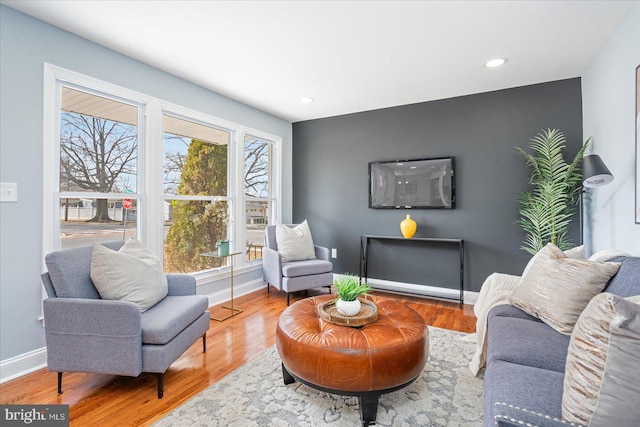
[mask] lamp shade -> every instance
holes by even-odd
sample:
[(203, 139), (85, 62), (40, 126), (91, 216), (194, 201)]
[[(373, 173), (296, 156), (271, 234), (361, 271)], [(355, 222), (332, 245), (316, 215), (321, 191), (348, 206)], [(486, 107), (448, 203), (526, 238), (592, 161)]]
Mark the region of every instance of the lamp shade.
[(599, 187), (610, 183), (614, 178), (610, 171), (598, 155), (588, 155), (583, 157), (582, 164), (583, 186), (588, 188)]

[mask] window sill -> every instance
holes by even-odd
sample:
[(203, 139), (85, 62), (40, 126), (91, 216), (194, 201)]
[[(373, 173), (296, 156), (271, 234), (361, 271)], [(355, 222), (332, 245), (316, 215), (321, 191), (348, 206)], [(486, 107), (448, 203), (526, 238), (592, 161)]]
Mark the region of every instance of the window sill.
[[(196, 279), (197, 286), (225, 279), (229, 277), (230, 266), (224, 267), (193, 273), (193, 275)], [(254, 262), (254, 263), (238, 267), (234, 266), (234, 277), (243, 274), (262, 269), (262, 262)]]

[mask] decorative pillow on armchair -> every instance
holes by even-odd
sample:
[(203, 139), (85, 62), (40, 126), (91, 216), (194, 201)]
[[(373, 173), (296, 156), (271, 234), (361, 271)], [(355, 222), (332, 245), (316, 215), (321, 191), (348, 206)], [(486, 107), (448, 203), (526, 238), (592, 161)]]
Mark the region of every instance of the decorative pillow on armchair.
[(567, 355), (562, 403), (562, 413), (564, 421), (593, 426), (638, 426), (640, 418), (640, 296), (624, 298), (608, 293), (602, 293), (593, 298), (581, 315), (572, 333)]
[(131, 238), (117, 252), (98, 244), (93, 245), (90, 276), (102, 299), (128, 301), (137, 304), (142, 312), (147, 310), (165, 297), (168, 293), (168, 286), (162, 263), (158, 258), (149, 251), (136, 238)]
[(278, 252), (281, 257), (283, 262), (298, 261), (312, 259), (316, 259), (315, 253), (315, 249), (310, 230), (306, 219), (305, 221), (293, 228), (276, 222), (276, 241), (278, 248)]
[(550, 243), (537, 253), (530, 267), (510, 297), (511, 304), (538, 318), (559, 332), (567, 335), (571, 334), (573, 328), (581, 313), (593, 297), (602, 291), (611, 277), (619, 270), (621, 263), (605, 262), (595, 262), (586, 260), (570, 259), (558, 248)]

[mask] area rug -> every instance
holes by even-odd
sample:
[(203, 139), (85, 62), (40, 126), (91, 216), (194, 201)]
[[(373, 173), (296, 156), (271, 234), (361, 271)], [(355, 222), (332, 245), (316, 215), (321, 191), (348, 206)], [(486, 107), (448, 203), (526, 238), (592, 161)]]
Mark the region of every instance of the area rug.
[[(324, 426), (344, 427), (361, 425), (358, 401), (357, 397), (336, 395), (318, 391), (296, 382), (287, 386), (283, 383), (280, 360), (275, 345), (264, 352), (170, 413), (153, 426), (263, 427)], [(474, 352), (475, 343), (467, 338), (468, 334), (429, 327), (430, 337), (429, 358), (424, 370), (417, 380), (406, 388), (380, 396), (375, 426), (426, 426), (469, 427), (482, 425), (482, 376), (474, 377), (468, 367), (469, 361)]]

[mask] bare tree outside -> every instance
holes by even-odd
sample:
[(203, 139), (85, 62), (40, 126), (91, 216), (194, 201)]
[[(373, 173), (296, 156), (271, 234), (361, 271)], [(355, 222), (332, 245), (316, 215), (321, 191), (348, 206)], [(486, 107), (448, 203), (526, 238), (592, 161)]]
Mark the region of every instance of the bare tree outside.
[(246, 136), (244, 140), (244, 155), (245, 159), (244, 170), (244, 181), (246, 204), (246, 236), (247, 258), (250, 260), (262, 258), (262, 251), (265, 229), (269, 221), (271, 203), (269, 200), (271, 193), (272, 144), (268, 142), (254, 137)]
[(269, 148), (269, 144), (257, 139), (246, 138), (245, 143), (245, 166), (244, 170), (245, 186), (245, 195), (251, 197), (269, 197)]
[(180, 184), (181, 174), (184, 167), (188, 148), (191, 142), (190, 138), (178, 136), (165, 132), (164, 137), (165, 147), (173, 147), (164, 150), (163, 169), (163, 186), (165, 194), (178, 194), (178, 188)]
[[(137, 127), (127, 124), (76, 113), (62, 111), (61, 134), (60, 185), (61, 191), (87, 191), (103, 193), (122, 192), (128, 189), (135, 191), (137, 159)], [(107, 199), (96, 199), (96, 212), (89, 222), (110, 222)]]

